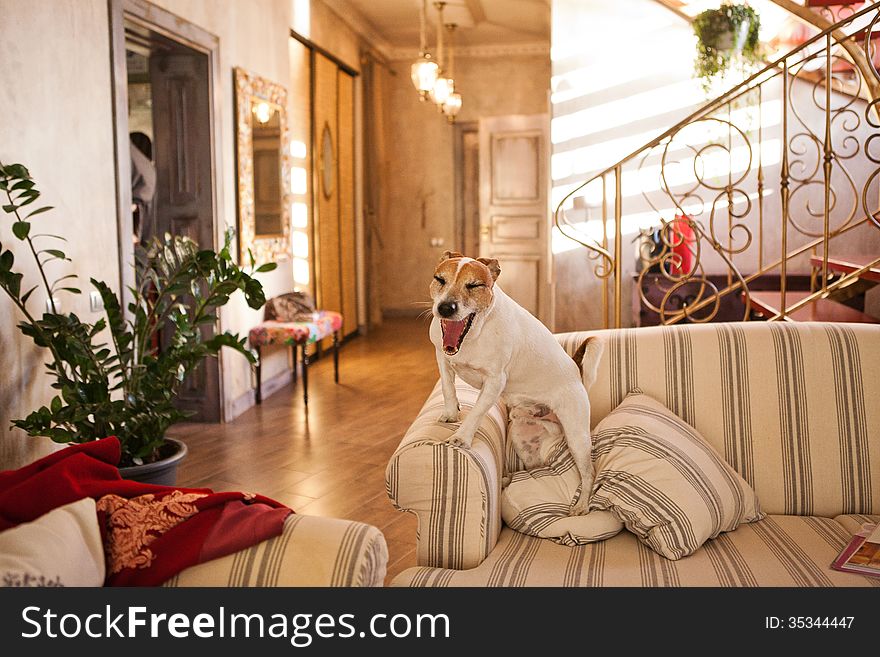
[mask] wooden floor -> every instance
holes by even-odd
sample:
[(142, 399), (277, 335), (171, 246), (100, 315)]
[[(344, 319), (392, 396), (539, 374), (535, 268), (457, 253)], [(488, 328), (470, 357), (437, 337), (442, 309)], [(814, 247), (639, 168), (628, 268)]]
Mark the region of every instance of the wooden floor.
[(415, 563), (416, 520), (413, 515), (395, 511), (387, 497), (384, 482), (385, 465), (438, 378), (427, 322), (397, 318), (343, 346), (340, 353), (340, 385), (333, 384), (332, 358), (323, 358), (309, 367), (309, 411), (305, 412), (300, 391), (288, 385), (226, 425), (180, 424), (170, 434), (186, 441), (190, 452), (182, 465), (178, 482), (181, 486), (258, 492), (291, 506), (299, 514), (347, 518), (373, 524), (385, 534), (389, 549), (388, 579)]

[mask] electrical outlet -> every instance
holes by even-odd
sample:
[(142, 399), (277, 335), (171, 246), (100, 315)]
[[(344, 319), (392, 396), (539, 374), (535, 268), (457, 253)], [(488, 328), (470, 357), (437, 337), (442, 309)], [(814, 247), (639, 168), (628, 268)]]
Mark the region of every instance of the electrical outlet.
[(441, 237), (430, 237), (430, 247), (442, 247), (445, 243), (445, 239)]
[(99, 292), (95, 291), (91, 291), (89, 296), (90, 302), (90, 308), (91, 312), (102, 312), (104, 309), (104, 305), (103, 300)]
[[(51, 298), (47, 298), (46, 303), (46, 312), (51, 313), (55, 312), (60, 313), (62, 312), (61, 301), (59, 297), (55, 296)], [(53, 308), (53, 301), (54, 303), (54, 311)]]

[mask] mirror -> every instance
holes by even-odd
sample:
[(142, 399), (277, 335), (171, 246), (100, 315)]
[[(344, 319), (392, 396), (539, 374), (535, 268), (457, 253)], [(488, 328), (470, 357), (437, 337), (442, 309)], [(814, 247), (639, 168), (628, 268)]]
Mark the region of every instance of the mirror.
[(236, 148), (238, 183), (238, 197), (239, 249), (242, 263), (248, 263), (248, 251), (252, 252), (258, 264), (291, 258), (290, 225), (290, 161), (286, 111), (287, 93), (285, 88), (239, 68), (234, 68), (237, 117), (237, 131)]
[(325, 123), (322, 135), (321, 160), (323, 195), (328, 199), (332, 197), (335, 165), (335, 160), (333, 152), (333, 142), (329, 124)]

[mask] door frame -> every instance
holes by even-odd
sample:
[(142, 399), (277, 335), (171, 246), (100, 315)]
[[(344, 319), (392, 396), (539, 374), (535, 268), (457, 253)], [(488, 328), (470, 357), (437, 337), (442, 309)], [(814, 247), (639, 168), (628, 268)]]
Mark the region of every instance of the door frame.
[[(466, 244), (466, 225), (464, 193), (464, 178), (463, 174), (464, 160), (464, 135), (471, 132), (479, 134), (479, 121), (458, 122), (454, 123), (453, 158), (454, 165), (455, 215), (455, 224), (454, 228), (455, 242), (453, 249), (465, 254), (475, 256), (479, 254), (468, 254), (464, 251)], [(476, 230), (479, 231), (479, 225)]]
[[(225, 216), (222, 200), (224, 196), (222, 186), (222, 131), (219, 119), (222, 115), (222, 91), (218, 36), (181, 17), (144, 0), (107, 0), (110, 32), (110, 60), (115, 171), (116, 175), (117, 226), (119, 280), (119, 292), (124, 313), (128, 314), (128, 305), (132, 298), (129, 289), (136, 284), (133, 266), (134, 250), (131, 238), (133, 226), (130, 208), (131, 202), (127, 74), (124, 21), (127, 20), (158, 33), (191, 49), (206, 55), (208, 59), (209, 133), (210, 137), (212, 225), (211, 232), (213, 243), (208, 246), (216, 251), (219, 240), (220, 226), (219, 217)], [(220, 421), (225, 423), (226, 405), (224, 378), (224, 360), (222, 350), (217, 356)], [(225, 322), (220, 312), (218, 330), (222, 332)]]

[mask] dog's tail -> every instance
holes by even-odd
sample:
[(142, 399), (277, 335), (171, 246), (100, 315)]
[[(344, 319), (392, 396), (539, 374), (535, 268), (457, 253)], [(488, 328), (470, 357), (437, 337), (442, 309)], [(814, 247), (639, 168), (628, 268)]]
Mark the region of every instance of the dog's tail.
[(597, 336), (592, 336), (585, 339), (574, 353), (572, 357), (581, 372), (584, 385), (588, 390), (597, 377), (598, 365), (604, 350), (604, 344)]

